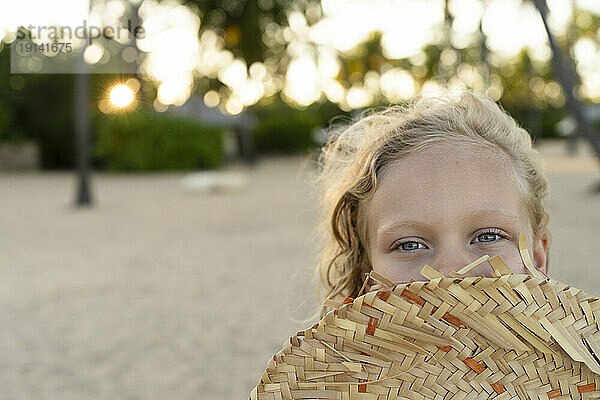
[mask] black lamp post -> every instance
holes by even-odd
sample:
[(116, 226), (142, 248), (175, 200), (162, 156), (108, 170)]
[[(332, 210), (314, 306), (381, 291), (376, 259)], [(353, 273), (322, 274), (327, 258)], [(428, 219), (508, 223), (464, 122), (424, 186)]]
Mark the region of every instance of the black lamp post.
[(77, 181), (76, 206), (89, 206), (92, 202), (89, 186), (89, 158), (88, 151), (89, 129), (89, 105), (88, 101), (89, 97), (89, 76), (83, 55), (86, 45), (84, 44), (81, 54), (77, 58), (77, 72), (75, 76), (74, 105), (74, 124), (76, 140), (76, 165)]

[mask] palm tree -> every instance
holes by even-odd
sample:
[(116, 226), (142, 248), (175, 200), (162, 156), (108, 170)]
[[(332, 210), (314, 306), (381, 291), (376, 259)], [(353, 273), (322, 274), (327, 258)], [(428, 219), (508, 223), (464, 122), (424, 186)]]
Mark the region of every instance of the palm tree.
[[(554, 36), (549, 27), (547, 19), (548, 8), (546, 0), (532, 0), (542, 19), (548, 38), (552, 53), (552, 61), (555, 73), (562, 88), (565, 95), (567, 108), (574, 117), (578, 126), (579, 134), (588, 139), (594, 150), (600, 163), (600, 137), (592, 125), (584, 115), (582, 102), (577, 99), (574, 95), (575, 82), (577, 78), (576, 71), (569, 58), (565, 56), (560, 48), (557, 44)], [(596, 190), (600, 192), (600, 185)]]

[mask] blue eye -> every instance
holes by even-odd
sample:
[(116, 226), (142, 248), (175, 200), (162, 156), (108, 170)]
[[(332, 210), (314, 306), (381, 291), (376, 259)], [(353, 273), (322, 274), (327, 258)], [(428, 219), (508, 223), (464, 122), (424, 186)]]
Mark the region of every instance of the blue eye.
[[(403, 251), (409, 252), (417, 250), (421, 248), (425, 248), (427, 247), (422, 244), (414, 241), (410, 241), (406, 242), (398, 243), (393, 250), (400, 249)], [(421, 246), (423, 247), (418, 247)]]
[(505, 237), (498, 231), (494, 231), (490, 230), (483, 233), (477, 236), (476, 241), (476, 242), (483, 243), (493, 243)]

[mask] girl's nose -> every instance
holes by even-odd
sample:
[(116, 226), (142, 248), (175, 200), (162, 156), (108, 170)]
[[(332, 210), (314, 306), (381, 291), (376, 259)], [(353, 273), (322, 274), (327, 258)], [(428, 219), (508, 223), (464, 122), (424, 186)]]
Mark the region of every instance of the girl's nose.
[[(449, 276), (450, 271), (457, 271), (477, 259), (478, 257), (472, 254), (466, 249), (457, 246), (453, 246), (443, 251), (441, 251), (436, 255), (433, 267), (443, 274)], [(491, 271), (485, 268), (485, 263), (482, 264), (469, 272), (468, 275), (480, 275), (491, 276)]]

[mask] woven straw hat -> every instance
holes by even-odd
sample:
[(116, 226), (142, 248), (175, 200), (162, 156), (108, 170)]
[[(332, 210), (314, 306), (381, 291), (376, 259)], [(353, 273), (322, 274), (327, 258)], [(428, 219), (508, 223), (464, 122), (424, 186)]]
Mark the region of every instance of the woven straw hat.
[[(409, 399), (413, 400), (528, 399), (600, 399), (600, 299), (575, 288), (546, 277), (536, 270), (527, 251), (526, 236), (519, 234), (519, 247), (522, 259), (530, 274), (514, 274), (499, 256), (485, 256), (447, 277), (426, 265), (421, 272), (428, 281), (396, 284), (373, 272), (371, 277), (389, 287), (338, 303), (329, 302), (333, 309), (319, 323), (293, 336), (285, 347), (271, 358), (259, 384), (250, 393), (251, 400), (284, 399)], [(460, 277), (486, 260), (492, 266), (493, 277)]]

